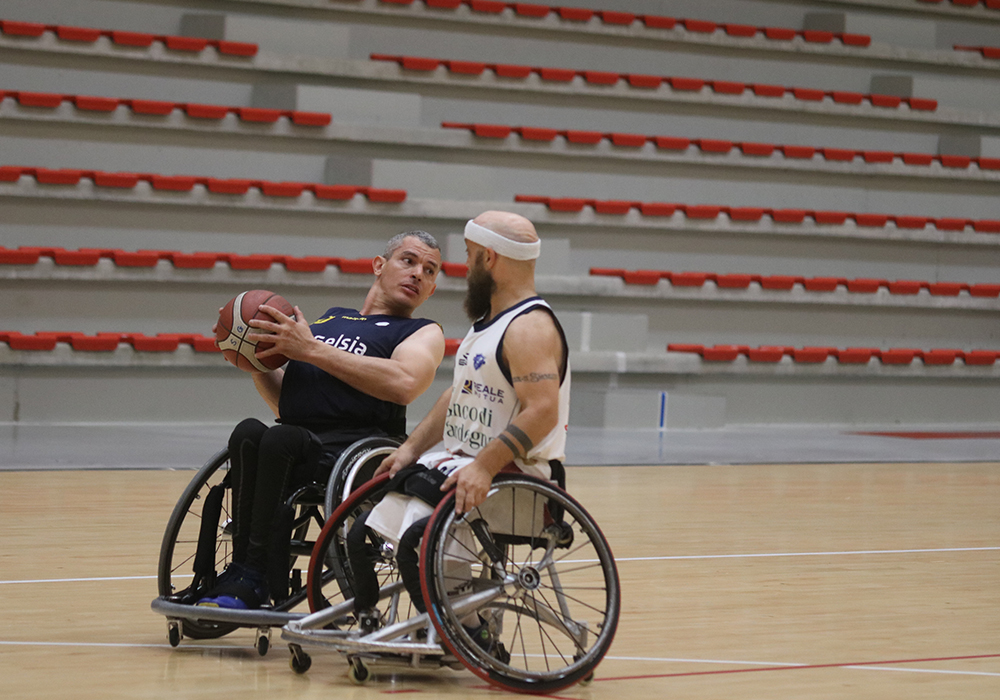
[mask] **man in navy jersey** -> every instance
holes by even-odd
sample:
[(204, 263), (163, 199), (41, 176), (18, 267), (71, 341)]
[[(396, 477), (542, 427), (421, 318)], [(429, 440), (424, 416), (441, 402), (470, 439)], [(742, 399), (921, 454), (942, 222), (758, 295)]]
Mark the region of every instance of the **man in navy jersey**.
[(437, 241), (425, 231), (403, 232), (389, 241), (383, 254), (373, 259), (375, 280), (360, 309), (333, 307), (310, 325), (297, 306), (292, 318), (269, 306), (262, 307), (274, 320), (249, 322), (258, 332), (248, 338), (273, 342), (273, 347), (257, 353), (259, 358), (280, 354), (290, 358), (286, 367), (268, 373), (251, 373), (256, 389), (277, 417), (277, 425), (269, 426), (256, 419), (246, 419), (235, 428), (229, 440), (234, 526), (232, 562), (219, 577), (214, 588), (202, 596), (197, 604), (236, 609), (254, 609), (269, 602), (268, 573), (274, 582), (287, 575), (287, 559), (269, 567), (273, 542), (287, 533), (274, 534), (277, 515), (288, 495), (302, 484), (325, 479), (338, 455), (351, 443), (366, 436), (404, 435), (405, 431), (405, 407), (430, 387), (444, 353), (443, 329), (431, 320), (411, 318), (413, 313), (435, 290), (442, 259)]

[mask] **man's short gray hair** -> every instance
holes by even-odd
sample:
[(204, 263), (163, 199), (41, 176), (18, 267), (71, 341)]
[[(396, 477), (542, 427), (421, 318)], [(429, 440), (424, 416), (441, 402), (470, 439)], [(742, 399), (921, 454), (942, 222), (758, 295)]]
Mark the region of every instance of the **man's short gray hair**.
[(387, 242), (383, 256), (387, 261), (403, 244), (404, 240), (408, 237), (414, 237), (432, 249), (440, 251), (440, 246), (435, 238), (428, 232), (421, 230), (414, 230), (400, 233), (394, 236)]

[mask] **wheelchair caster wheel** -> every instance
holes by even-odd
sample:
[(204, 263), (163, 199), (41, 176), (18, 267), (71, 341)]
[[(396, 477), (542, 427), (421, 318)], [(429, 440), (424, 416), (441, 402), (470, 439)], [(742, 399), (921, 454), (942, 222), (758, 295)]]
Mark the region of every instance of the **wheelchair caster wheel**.
[(182, 639), (181, 623), (178, 621), (168, 621), (168, 641), (171, 647), (177, 647)]
[(587, 687), (591, 685), (594, 680), (594, 674), (593, 672), (582, 678), (577, 684), (582, 687)]
[(255, 647), (259, 656), (264, 657), (267, 653), (270, 646), (270, 628), (262, 628), (258, 630), (255, 642)]
[(367, 682), (372, 677), (369, 669), (365, 663), (360, 659), (356, 658), (351, 660), (348, 675), (351, 682), (357, 685), (361, 685)]
[(310, 655), (303, 651), (299, 645), (290, 645), (289, 649), (291, 650), (290, 665), (291, 669), (297, 674), (304, 674), (310, 669), (312, 661)]

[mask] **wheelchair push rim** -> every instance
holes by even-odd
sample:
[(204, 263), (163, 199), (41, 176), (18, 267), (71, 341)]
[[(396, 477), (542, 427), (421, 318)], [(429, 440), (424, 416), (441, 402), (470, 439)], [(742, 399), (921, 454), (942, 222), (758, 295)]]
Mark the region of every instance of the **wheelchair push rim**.
[[(454, 492), (449, 494), (436, 509), (424, 533), (420, 562), (422, 592), (430, 618), (445, 646), (472, 672), (494, 685), (514, 692), (552, 692), (590, 678), (612, 643), (620, 612), (620, 587), (613, 555), (600, 529), (579, 503), (553, 484), (525, 475), (501, 475), (495, 479), (485, 504), (462, 516), (456, 516)], [(455, 607), (467, 594), (492, 589), (499, 593), (495, 600), (479, 610), (475, 619), (456, 614)], [(489, 630), (489, 641), (474, 641), (468, 629), (478, 623)]]

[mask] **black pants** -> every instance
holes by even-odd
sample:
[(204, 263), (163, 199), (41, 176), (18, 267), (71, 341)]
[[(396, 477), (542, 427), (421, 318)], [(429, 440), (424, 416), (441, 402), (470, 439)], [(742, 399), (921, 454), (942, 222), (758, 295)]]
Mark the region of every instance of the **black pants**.
[[(364, 435), (355, 430), (326, 432), (319, 435), (299, 426), (281, 424), (269, 426), (254, 418), (243, 420), (233, 431), (229, 443), (233, 500), (233, 561), (250, 566), (267, 574), (270, 542), (277, 516), (286, 499), (297, 489), (314, 481), (325, 481), (335, 460), (344, 449)], [(366, 434), (383, 434), (376, 429)]]

